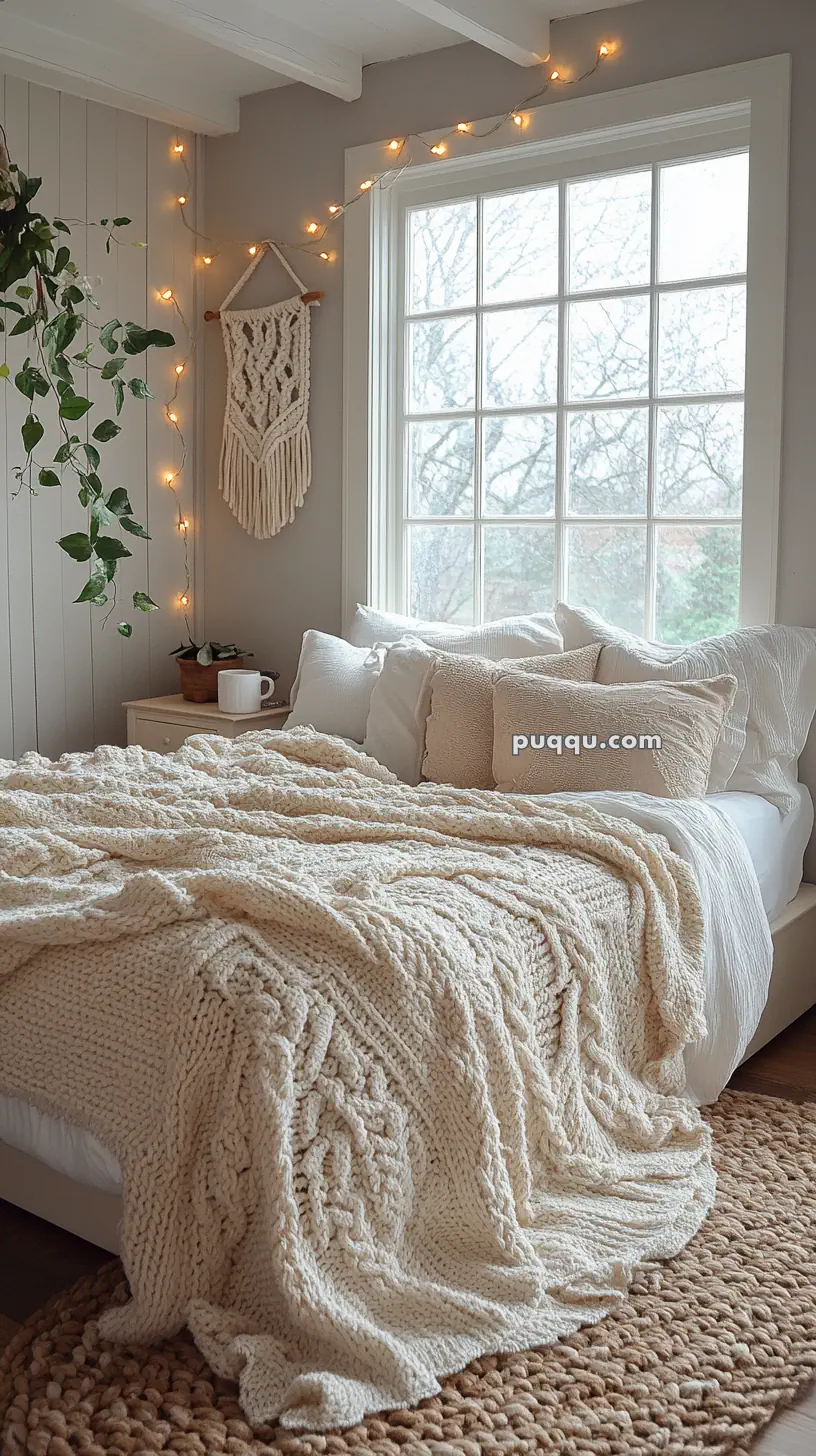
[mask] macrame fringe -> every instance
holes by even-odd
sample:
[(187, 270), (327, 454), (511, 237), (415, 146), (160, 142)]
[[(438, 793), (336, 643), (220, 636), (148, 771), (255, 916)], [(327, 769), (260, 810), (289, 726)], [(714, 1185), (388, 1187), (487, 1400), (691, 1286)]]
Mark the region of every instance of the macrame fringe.
[(256, 538), (267, 539), (275, 535), (294, 520), (295, 512), (302, 504), (311, 480), (311, 445), (308, 427), (305, 421), (295, 431), (275, 442), (259, 462), (250, 454), (240, 436), (230, 424), (225, 425), (221, 454), (219, 487), (226, 502), (244, 529)]

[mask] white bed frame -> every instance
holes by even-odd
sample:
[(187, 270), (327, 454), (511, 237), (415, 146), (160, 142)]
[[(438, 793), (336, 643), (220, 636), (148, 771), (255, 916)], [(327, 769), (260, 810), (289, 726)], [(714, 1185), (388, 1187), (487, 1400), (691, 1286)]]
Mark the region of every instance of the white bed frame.
[[(102, 1192), (78, 1183), (36, 1159), (0, 1142), (0, 1197), (113, 1253), (119, 1252), (119, 1227), (122, 1209), (120, 1196)], [(816, 941), (816, 883), (802, 883), (799, 892), (773, 924), (774, 962), (767, 1003), (754, 1037), (746, 1051), (746, 1060), (816, 1003), (816, 965), (813, 958)]]

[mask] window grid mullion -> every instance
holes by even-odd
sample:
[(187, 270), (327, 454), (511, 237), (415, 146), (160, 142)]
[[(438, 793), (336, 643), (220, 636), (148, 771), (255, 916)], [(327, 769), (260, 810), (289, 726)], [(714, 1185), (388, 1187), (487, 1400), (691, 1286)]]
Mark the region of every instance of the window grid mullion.
[(567, 214), (566, 183), (562, 180), (559, 184), (558, 264), (558, 324), (556, 424), (556, 471), (554, 511), (555, 523), (554, 595), (556, 603), (565, 598), (567, 587), (566, 559), (567, 535), (563, 522), (565, 513), (567, 452), (565, 403), (567, 391), (566, 384), (566, 369), (568, 342), (567, 305), (565, 301), (567, 261)]
[(482, 288), (483, 200), (478, 198), (476, 210), (476, 380), (474, 436), (473, 527), (473, 603), (474, 623), (479, 624), (483, 620), (484, 606), (483, 531), (480, 523), (483, 510), (482, 483), (483, 419), (482, 413), (483, 395), (483, 292)]
[(649, 378), (649, 412), (648, 416), (646, 530), (646, 574), (644, 598), (644, 628), (646, 637), (653, 640), (655, 633), (656, 581), (656, 535), (654, 522), (657, 409), (657, 360), (659, 309), (657, 286), (659, 234), (659, 168), (653, 164), (651, 171), (650, 301)]

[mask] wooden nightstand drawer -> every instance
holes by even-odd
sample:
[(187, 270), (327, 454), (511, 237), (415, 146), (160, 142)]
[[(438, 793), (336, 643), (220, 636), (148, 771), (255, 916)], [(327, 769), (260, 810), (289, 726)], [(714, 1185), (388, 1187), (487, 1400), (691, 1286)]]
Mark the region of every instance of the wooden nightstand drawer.
[(208, 729), (163, 719), (154, 719), (139, 715), (135, 719), (131, 741), (148, 750), (160, 753), (170, 753), (180, 748), (189, 736), (196, 733), (212, 731)]
[(208, 734), (233, 738), (246, 732), (281, 728), (290, 710), (288, 704), (251, 714), (233, 714), (220, 711), (217, 703), (200, 704), (188, 702), (178, 695), (136, 700), (124, 704), (127, 710), (127, 742), (158, 753), (170, 753), (179, 749), (191, 735)]

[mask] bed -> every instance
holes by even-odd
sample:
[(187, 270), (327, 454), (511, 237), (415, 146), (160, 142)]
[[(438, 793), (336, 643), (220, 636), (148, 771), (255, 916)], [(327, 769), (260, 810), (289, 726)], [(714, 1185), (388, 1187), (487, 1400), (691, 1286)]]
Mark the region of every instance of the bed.
[[(133, 749), (3, 765), (8, 876), (0, 894), (6, 933), (0, 951), (0, 1195), (124, 1257), (132, 1291), (127, 1307), (106, 1312), (105, 1338), (146, 1342), (186, 1325), (219, 1374), (238, 1372), (248, 1419), (330, 1427), (435, 1392), (437, 1374), (489, 1348), (518, 1349), (594, 1320), (618, 1298), (617, 1270), (677, 1252), (698, 1227), (715, 1191), (702, 1106), (713, 1103), (739, 1063), (812, 1005), (816, 886), (801, 883), (814, 803), (795, 773), (816, 704), (816, 641), (807, 629), (753, 628), (675, 650), (653, 647), (568, 608), (560, 619), (509, 619), (470, 632), (382, 641), (382, 618), (358, 644), (306, 633), (289, 721), (278, 734), (194, 738), (167, 759)], [(549, 740), (557, 721), (564, 735), (594, 732), (586, 767)], [(327, 1309), (347, 1333), (321, 1354)], [(635, 726), (657, 740), (609, 741)], [(403, 1320), (406, 1290), (417, 1294), (417, 1319)], [(593, 1268), (601, 1282), (597, 1300), (580, 1272)], [(301, 1352), (304, 1307), (316, 1333)], [(624, 760), (615, 749), (649, 748)]]

